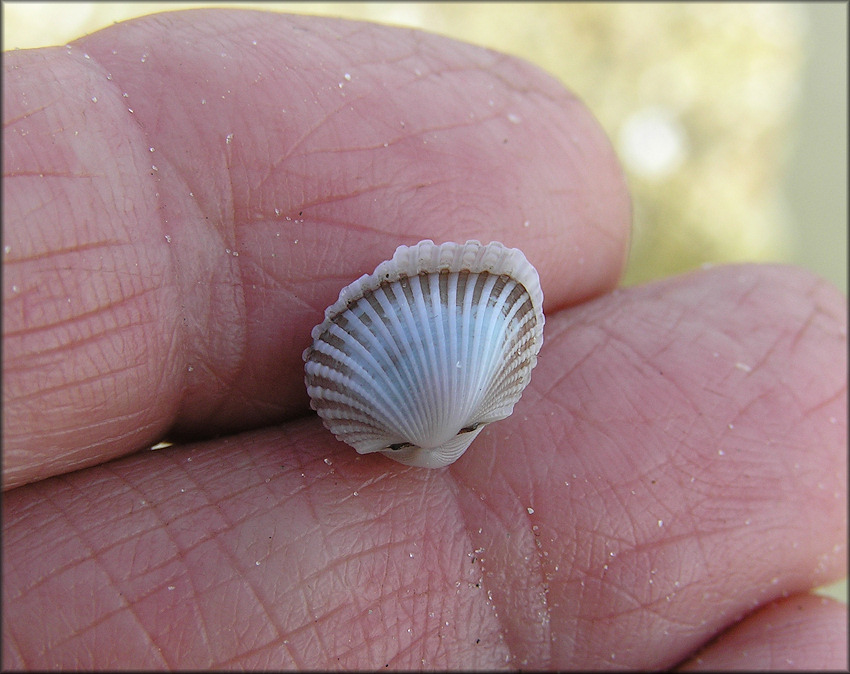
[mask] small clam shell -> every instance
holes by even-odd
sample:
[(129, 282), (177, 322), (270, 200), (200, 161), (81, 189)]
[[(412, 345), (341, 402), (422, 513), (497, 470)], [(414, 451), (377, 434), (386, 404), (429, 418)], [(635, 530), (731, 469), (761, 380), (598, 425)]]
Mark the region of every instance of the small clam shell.
[(520, 251), (495, 242), (485, 245), (477, 241), (437, 244), (427, 239), (411, 247), (401, 245), (390, 260), (341, 290), (338, 301), (326, 310), (324, 321), (312, 330), (313, 344), (304, 351), (305, 381), (313, 409), (317, 411), (325, 426), (338, 438), (362, 453), (381, 452), (403, 464), (434, 468), (450, 464), (464, 452), (486, 424), (509, 416), (531, 377), (543, 339), (542, 293), (537, 272)]

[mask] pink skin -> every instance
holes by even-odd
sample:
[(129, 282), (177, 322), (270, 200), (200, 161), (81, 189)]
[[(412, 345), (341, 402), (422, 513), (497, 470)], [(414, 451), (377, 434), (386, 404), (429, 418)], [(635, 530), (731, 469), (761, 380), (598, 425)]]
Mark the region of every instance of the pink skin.
[[(4, 357), (3, 660), (6, 667), (478, 668), (782, 667), (787, 653), (800, 668), (847, 665), (844, 609), (806, 593), (842, 576), (846, 561), (846, 307), (839, 291), (799, 268), (724, 266), (613, 293), (627, 253), (630, 207), (624, 180), (608, 142), (588, 111), (553, 79), (516, 59), (415, 31), (251, 11), (204, 10), (156, 15), (103, 30), (66, 47), (7, 53), (4, 59)], [(463, 457), (445, 470), (407, 468), (378, 455), (361, 457), (328, 434), (307, 404), (300, 353), (341, 287), (391, 255), (397, 245), (422, 240), (496, 240), (521, 248), (540, 271), (547, 316), (545, 342), (533, 380), (510, 418), (487, 427)], [(182, 443), (157, 452), (139, 451), (167, 435)]]

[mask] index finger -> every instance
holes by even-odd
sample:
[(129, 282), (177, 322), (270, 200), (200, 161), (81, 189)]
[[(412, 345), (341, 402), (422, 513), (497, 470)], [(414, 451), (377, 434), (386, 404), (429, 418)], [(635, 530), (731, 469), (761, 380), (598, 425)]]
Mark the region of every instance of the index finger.
[(540, 272), (548, 310), (581, 301), (615, 286), (625, 261), (630, 209), (625, 184), (609, 144), (590, 113), (556, 81), (532, 66), (501, 54), (415, 31), (346, 21), (231, 10), (203, 10), (155, 15), (102, 30), (68, 47), (8, 53), (4, 106), (8, 189), (4, 257), (4, 487), (13, 486), (133, 451), (171, 432), (196, 436), (272, 423), (307, 411), (300, 356), (311, 330), (343, 285), (370, 271), (402, 242), (480, 239), (521, 247)]

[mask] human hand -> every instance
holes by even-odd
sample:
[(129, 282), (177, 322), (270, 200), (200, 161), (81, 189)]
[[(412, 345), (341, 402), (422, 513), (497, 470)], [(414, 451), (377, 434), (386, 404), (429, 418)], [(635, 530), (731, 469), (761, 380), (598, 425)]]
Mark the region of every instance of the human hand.
[[(807, 592), (841, 576), (846, 563), (846, 310), (838, 291), (802, 270), (770, 266), (720, 267), (614, 292), (628, 249), (629, 200), (613, 151), (586, 109), (543, 72), (511, 58), (420, 32), (349, 22), (242, 11), (204, 10), (154, 15), (103, 30), (66, 47), (5, 54), (4, 344), (3, 660), (6, 667), (153, 668), (542, 668), (787, 667), (786, 656), (803, 668), (846, 666), (846, 608)], [(521, 248), (540, 272), (547, 314), (544, 345), (530, 385), (511, 417), (488, 427), (456, 463), (441, 471), (411, 468), (339, 444), (308, 409), (301, 358), (311, 331), (342, 286), (390, 256), (397, 245), (425, 239), (498, 241)], [(166, 436), (182, 442), (165, 450), (136, 452)]]

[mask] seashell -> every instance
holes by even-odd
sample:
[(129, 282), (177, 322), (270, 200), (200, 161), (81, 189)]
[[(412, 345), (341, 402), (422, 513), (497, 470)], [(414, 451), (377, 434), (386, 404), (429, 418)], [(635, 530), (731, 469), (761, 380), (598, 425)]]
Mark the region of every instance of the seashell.
[(303, 352), (306, 385), (312, 404), (328, 430), (362, 454), (380, 452), (406, 465), (434, 468), (449, 465), (463, 453), (487, 424), (509, 416), (531, 377), (543, 339), (542, 293), (537, 272), (520, 251), (495, 242), (485, 245), (475, 241), (437, 245), (429, 239), (410, 247), (400, 245), (391, 259), (380, 264), (371, 275), (365, 275), (341, 290), (338, 301), (326, 309), (324, 320), (312, 330), (313, 344)]

